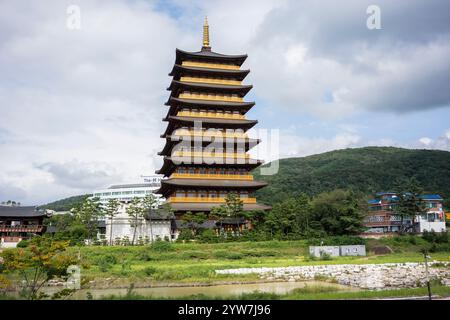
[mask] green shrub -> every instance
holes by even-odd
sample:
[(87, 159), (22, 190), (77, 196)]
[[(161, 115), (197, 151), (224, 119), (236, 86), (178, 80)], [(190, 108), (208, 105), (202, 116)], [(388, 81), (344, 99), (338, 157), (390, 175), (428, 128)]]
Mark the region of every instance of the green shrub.
[(194, 237), (191, 230), (189, 229), (183, 228), (185, 229), (181, 229), (181, 231), (177, 238), (177, 242), (181, 242), (190, 240), (194, 239)]
[(111, 269), (112, 265), (106, 262), (105, 260), (101, 259), (100, 259), (97, 264), (99, 268), (100, 271), (104, 273), (105, 272), (106, 272)]
[(415, 245), (417, 244), (417, 240), (415, 236), (411, 235), (408, 237), (408, 239), (409, 243)]
[(151, 244), (151, 249), (157, 252), (167, 252), (173, 250), (172, 244), (169, 242), (163, 241), (161, 240), (157, 240)]
[(198, 238), (201, 242), (210, 243), (218, 242), (219, 241), (219, 237), (216, 234), (214, 230), (208, 229), (206, 229), (201, 232), (201, 233), (198, 237)]
[(323, 251), (320, 251), (320, 260), (332, 260), (332, 259), (331, 255)]
[(101, 256), (101, 259), (105, 260), (108, 263), (113, 265), (117, 263), (117, 259), (115, 255), (111, 254), (107, 254), (103, 256)]
[(433, 230), (429, 232), (428, 231), (424, 231), (421, 237), (430, 243), (449, 243), (449, 241), (448, 232), (437, 233)]
[(235, 252), (230, 252), (227, 257), (227, 259), (236, 260), (242, 259), (243, 255), (241, 253)]
[(136, 259), (142, 261), (146, 261), (144, 262), (155, 260), (154, 256), (150, 253), (146, 251), (142, 251), (137, 254)]
[(450, 244), (448, 243), (432, 243), (429, 249), (430, 252), (450, 252)]
[(238, 260), (243, 258), (243, 254), (242, 254), (238, 252), (234, 252), (222, 250), (221, 250), (214, 252), (214, 256), (219, 259), (223, 259)]
[(181, 258), (184, 259), (207, 259), (208, 255), (207, 253), (200, 251), (189, 251), (182, 253)]
[(25, 240), (21, 240), (17, 245), (18, 248), (24, 248), (28, 246), (29, 242), (30, 241)]
[(276, 256), (279, 254), (275, 251), (265, 250), (243, 250), (242, 253), (243, 254), (247, 256), (254, 257), (271, 257)]
[(147, 274), (145, 275), (150, 276), (156, 273), (157, 272), (157, 268), (149, 266), (150, 267), (145, 267), (143, 270), (144, 274)]

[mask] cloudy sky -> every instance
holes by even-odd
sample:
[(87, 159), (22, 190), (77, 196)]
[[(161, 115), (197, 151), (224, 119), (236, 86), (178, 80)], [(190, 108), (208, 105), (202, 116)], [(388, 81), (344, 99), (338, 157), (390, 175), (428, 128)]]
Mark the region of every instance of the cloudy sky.
[[(446, 1), (421, 0), (373, 1), (355, 0), (337, 1), (259, 0), (157, 1), (111, 0), (0, 1), (0, 201), (11, 199), (27, 204), (41, 204), (64, 197), (88, 192), (115, 183), (140, 181), (140, 175), (153, 173), (162, 163), (156, 154), (165, 142), (159, 138), (166, 124), (160, 121), (168, 110), (163, 104), (167, 99), (168, 74), (174, 61), (175, 47), (194, 52), (200, 50), (204, 15), (209, 16), (212, 51), (233, 54), (249, 54), (245, 67), (253, 70), (245, 82), (255, 85), (248, 98), (257, 102), (247, 117), (259, 119), (259, 128), (280, 130), (280, 157), (303, 156), (336, 149), (371, 145), (450, 150), (450, 4)], [(381, 14), (381, 29), (368, 30), (366, 9), (371, 4), (378, 4)], [(80, 29), (69, 28), (72, 15), (67, 11), (70, 4), (80, 8)]]

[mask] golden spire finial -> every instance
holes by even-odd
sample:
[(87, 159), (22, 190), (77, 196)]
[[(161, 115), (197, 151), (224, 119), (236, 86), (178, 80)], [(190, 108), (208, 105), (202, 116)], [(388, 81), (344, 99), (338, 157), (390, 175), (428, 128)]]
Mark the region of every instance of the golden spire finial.
[(204, 48), (208, 48), (210, 47), (209, 38), (209, 27), (208, 23), (207, 16), (205, 16), (205, 19), (203, 27), (203, 46)]

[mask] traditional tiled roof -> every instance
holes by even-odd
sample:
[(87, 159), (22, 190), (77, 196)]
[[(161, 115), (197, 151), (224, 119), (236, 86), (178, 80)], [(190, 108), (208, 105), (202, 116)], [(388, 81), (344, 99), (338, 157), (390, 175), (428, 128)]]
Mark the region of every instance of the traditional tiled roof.
[[(157, 174), (163, 174), (167, 176), (174, 172), (176, 165), (172, 162), (176, 160), (171, 158), (172, 157), (165, 156), (163, 162), (162, 168), (156, 171)], [(261, 160), (250, 159), (246, 159), (244, 163), (236, 162), (231, 164), (227, 164), (228, 167), (243, 168), (253, 169), (265, 163)], [(213, 163), (208, 165), (211, 167), (221, 167), (224, 165), (217, 163)], [(204, 165), (203, 161), (201, 164), (194, 163), (190, 163), (189, 165), (195, 167)], [(183, 164), (182, 158), (181, 160), (179, 164)]]
[(243, 108), (249, 109), (256, 104), (252, 101), (244, 101), (240, 102), (230, 101), (226, 101), (204, 100), (189, 99), (183, 98), (178, 98), (170, 96), (168, 100), (164, 105), (170, 106), (178, 104), (180, 105), (193, 106), (197, 107), (199, 106), (224, 108), (225, 107), (232, 109)]
[(34, 217), (43, 217), (48, 216), (48, 215), (45, 210), (39, 210), (34, 206), (0, 206), (0, 217), (17, 217), (17, 218), (21, 217), (25, 218)]
[[(221, 140), (214, 138), (216, 137), (207, 137), (209, 136), (201, 137), (191, 137), (190, 140), (187, 137), (182, 139), (178, 136), (166, 136), (166, 143), (162, 151), (157, 153), (160, 155), (169, 156), (174, 146), (183, 141), (187, 142), (191, 141), (191, 144), (198, 141), (204, 146), (209, 144), (214, 141), (217, 142)], [(245, 150), (246, 151), (260, 143), (260, 139), (245, 138), (238, 138), (240, 139), (232, 138), (223, 138), (223, 143), (225, 144), (229, 142), (234, 143), (232, 142), (237, 142), (241, 143)]]
[(173, 76), (176, 80), (180, 78), (181, 73), (186, 74), (190, 74), (203, 75), (201, 74), (209, 75), (213, 74), (218, 76), (225, 77), (231, 77), (234, 79), (241, 81), (247, 76), (250, 70), (228, 70), (208, 68), (192, 67), (183, 66), (178, 64), (175, 64), (172, 70), (169, 74), (169, 76)]
[(194, 128), (194, 122), (200, 122), (204, 128), (216, 127), (219, 126), (226, 129), (241, 129), (245, 131), (248, 130), (257, 124), (258, 122), (257, 120), (237, 119), (230, 119), (208, 118), (193, 117), (177, 116), (169, 116), (169, 118), (164, 120), (169, 120), (169, 123), (167, 127), (165, 132), (160, 137), (164, 138), (174, 130), (176, 122), (180, 125), (186, 125)]
[(214, 92), (221, 92), (229, 94), (237, 94), (241, 97), (243, 97), (252, 89), (253, 85), (232, 85), (210, 84), (205, 83), (183, 82), (173, 80), (167, 90), (172, 91), (173, 89), (173, 96), (177, 96), (178, 92), (186, 90), (191, 91)]

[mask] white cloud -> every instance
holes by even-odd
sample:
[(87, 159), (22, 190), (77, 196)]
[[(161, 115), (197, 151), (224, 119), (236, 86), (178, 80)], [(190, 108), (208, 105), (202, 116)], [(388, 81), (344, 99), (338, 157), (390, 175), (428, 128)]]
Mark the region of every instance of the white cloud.
[(282, 132), (280, 138), (280, 158), (304, 156), (325, 152), (333, 150), (349, 148), (358, 146), (361, 139), (360, 135), (348, 132), (341, 132), (329, 138), (313, 137), (314, 138), (304, 137), (287, 132)]
[(442, 150), (450, 151), (450, 137), (449, 130), (445, 132), (440, 136), (436, 139), (424, 138), (419, 139), (417, 143), (412, 144), (412, 147), (421, 148), (427, 149)]
[(433, 140), (427, 137), (423, 137), (419, 139), (419, 142), (427, 146), (431, 144), (433, 141)]

